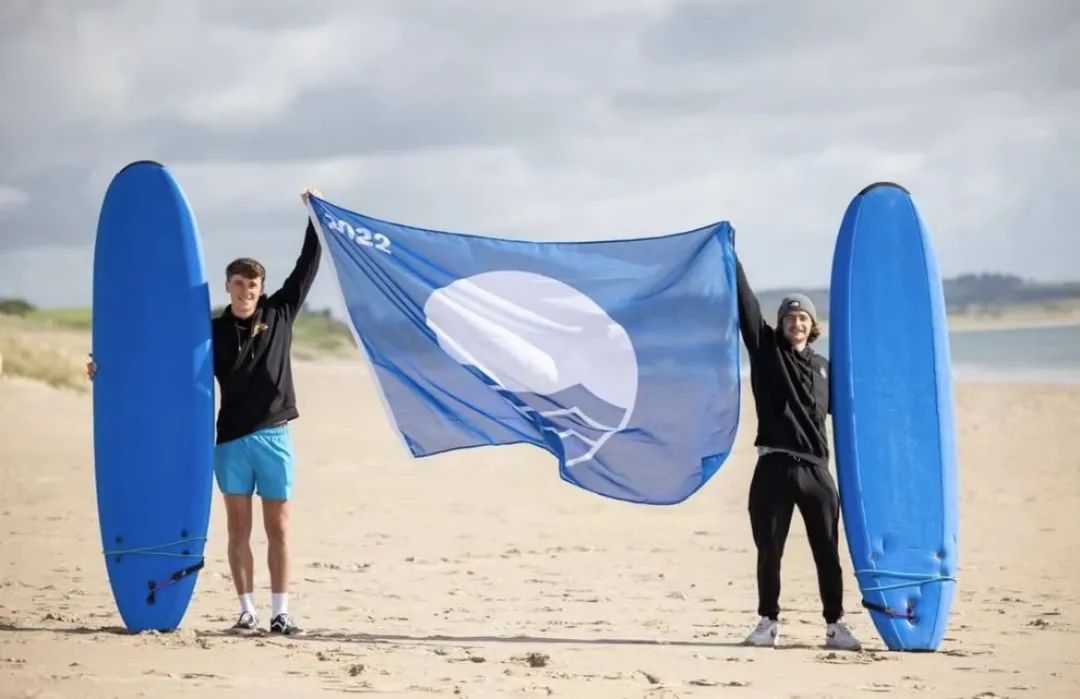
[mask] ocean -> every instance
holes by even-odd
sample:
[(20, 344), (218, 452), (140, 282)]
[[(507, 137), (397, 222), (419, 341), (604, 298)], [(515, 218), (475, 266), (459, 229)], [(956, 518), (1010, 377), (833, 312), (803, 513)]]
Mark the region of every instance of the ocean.
[(954, 374), (958, 379), (979, 380), (977, 379), (1032, 381), (1059, 383), (1080, 383), (1080, 325), (1015, 329), (950, 332), (950, 347)]
[[(950, 346), (953, 374), (957, 380), (985, 381), (1027, 381), (1057, 383), (1080, 383), (1080, 325), (1065, 326), (955, 331), (950, 333)], [(824, 355), (828, 355), (828, 338), (824, 336), (815, 343), (815, 349)], [(743, 370), (747, 369), (744, 352)]]

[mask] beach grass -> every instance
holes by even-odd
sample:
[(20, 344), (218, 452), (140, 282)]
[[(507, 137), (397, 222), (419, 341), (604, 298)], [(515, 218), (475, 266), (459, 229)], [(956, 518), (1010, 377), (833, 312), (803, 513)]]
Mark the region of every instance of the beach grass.
[[(85, 373), (85, 366), (91, 347), (91, 314), (89, 308), (65, 308), (61, 309), (35, 309), (23, 314), (0, 314), (0, 376), (21, 377), (45, 383), (51, 386), (83, 392), (89, 388)], [(323, 314), (301, 313), (294, 326), (294, 357), (303, 360), (316, 360), (329, 357), (348, 357), (355, 351), (355, 341), (346, 325)]]
[(84, 334), (63, 327), (55, 328), (39, 319), (16, 317), (0, 315), (0, 376), (21, 377), (45, 383), (53, 387), (85, 392), (89, 387), (85, 374), (86, 355), (85, 348), (89, 341)]
[(347, 325), (324, 314), (301, 313), (297, 318), (293, 328), (294, 338), (294, 350), (300, 359), (316, 359), (327, 356), (347, 356), (355, 350), (355, 342)]
[(23, 317), (31, 321), (36, 322), (42, 325), (65, 329), (80, 330), (89, 330), (91, 326), (91, 312), (89, 308), (79, 308), (44, 309), (34, 309)]

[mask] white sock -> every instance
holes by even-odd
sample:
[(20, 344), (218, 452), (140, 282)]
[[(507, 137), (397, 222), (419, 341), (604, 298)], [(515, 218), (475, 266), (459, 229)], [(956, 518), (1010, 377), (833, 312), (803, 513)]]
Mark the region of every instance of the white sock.
[(277, 617), (280, 614), (288, 614), (288, 592), (285, 593), (272, 593), (272, 614), (271, 618)]
[(241, 608), (241, 613), (249, 612), (247, 613), (255, 614), (255, 608), (253, 598), (253, 593), (245, 593), (239, 596)]

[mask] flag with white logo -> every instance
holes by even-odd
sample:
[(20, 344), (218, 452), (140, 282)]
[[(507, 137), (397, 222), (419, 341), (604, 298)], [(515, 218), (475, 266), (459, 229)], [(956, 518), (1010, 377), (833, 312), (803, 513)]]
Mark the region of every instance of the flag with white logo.
[(723, 463), (732, 448), (739, 416), (739, 341), (731, 228), (726, 221), (688, 232), (649, 238), (583, 242), (528, 242), (427, 230), (376, 220), (311, 196), (308, 207), (333, 264), (355, 336), (369, 360), (391, 420), (412, 456), (421, 457), (467, 447), (528, 443), (553, 453), (562, 479), (600, 495), (638, 503), (670, 504), (682, 501), (701, 488)]

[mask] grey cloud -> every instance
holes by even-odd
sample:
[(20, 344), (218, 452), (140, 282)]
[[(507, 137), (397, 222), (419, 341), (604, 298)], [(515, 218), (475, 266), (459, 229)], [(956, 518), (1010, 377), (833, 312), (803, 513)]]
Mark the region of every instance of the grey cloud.
[(663, 20), (649, 29), (644, 36), (643, 47), (651, 58), (679, 65), (702, 61), (713, 65), (720, 64), (738, 65), (759, 56), (772, 56), (790, 51), (793, 45), (804, 51), (834, 44), (838, 31), (843, 31), (845, 23), (845, 9), (833, 3), (779, 3), (764, 5), (747, 0), (719, 3), (695, 0), (676, 4)]
[[(11, 158), (0, 166), (0, 177), (18, 181), (40, 198), (63, 196), (68, 206), (52, 215), (56, 222), (32, 237), (15, 234), (0, 236), (0, 248), (85, 242), (92, 233), (92, 222), (103, 191), (87, 191), (84, 174), (89, 162), (118, 169), (129, 160), (148, 156), (166, 162), (214, 162), (291, 160), (512, 143), (526, 144), (546, 133), (572, 133), (587, 111), (542, 93), (509, 94), (495, 85), (492, 72), (509, 68), (493, 60), (493, 52), (512, 47), (514, 40), (503, 32), (515, 18), (508, 13), (491, 12), (485, 22), (472, 27), (456, 12), (426, 18), (411, 30), (424, 49), (416, 52), (406, 42), (386, 60), (384, 70), (339, 78), (335, 84), (301, 89), (282, 110), (242, 130), (213, 128), (211, 118), (194, 121), (181, 115), (156, 113), (132, 120), (124, 119), (122, 98), (111, 121), (108, 109), (93, 115), (60, 92), (39, 89), (31, 80), (16, 81), (14, 69), (4, 78), (26, 96), (32, 110), (8, 120), (3, 137), (12, 141)], [(152, 73), (133, 63), (130, 90), (151, 102), (164, 92), (194, 89), (184, 61), (158, 61)], [(239, 23), (252, 33), (238, 51), (259, 45), (258, 35), (287, 25), (287, 7), (279, 5), (253, 26), (242, 23), (242, 17), (255, 11), (251, 4), (205, 6), (211, 19), (226, 15), (230, 24)], [(57, 14), (42, 8), (35, 25), (49, 36), (69, 32), (78, 19)], [(40, 37), (6, 50), (16, 63), (26, 64), (43, 55)], [(146, 6), (131, 4), (114, 11), (118, 23), (127, 26), (145, 20)], [(66, 65), (61, 61), (35, 71), (49, 85), (62, 76)], [(15, 232), (32, 226), (31, 212), (24, 212), (6, 225)], [(527, 55), (521, 61), (522, 72), (544, 61)], [(304, 17), (324, 17), (329, 10), (323, 8)], [(463, 41), (477, 51), (460, 51)]]
[[(903, 179), (934, 224), (946, 272), (995, 267), (1045, 277), (1073, 276), (1065, 260), (1080, 254), (1065, 226), (1075, 218), (1078, 88), (1079, 12), (1069, 3), (956, 2), (866, 6), (855, 3), (660, 2), (522, 3), (320, 2), (309, 7), (279, 0), (177, 3), (161, 6), (129, 0), (105, 4), (11, 2), (0, 5), (0, 151), (0, 185), (28, 193), (28, 205), (0, 210), (0, 277), (47, 245), (87, 248), (108, 177), (131, 159), (154, 158), (175, 166), (208, 235), (207, 260), (287, 247), (294, 239), (300, 186), (319, 185), (341, 204), (414, 225), (544, 238), (658, 233), (731, 218), (747, 256), (771, 260), (760, 283), (823, 283), (839, 216), (851, 195), (870, 179)], [(771, 251), (796, 240), (805, 256), (772, 260)]]
[(351, 13), (362, 14), (365, 3), (358, 3), (351, 0), (325, 0), (301, 6), (292, 0), (234, 0), (230, 2), (195, 2), (206, 24), (221, 24), (249, 30), (262, 31), (316, 25), (324, 21), (326, 17), (340, 18)]
[(897, 4), (788, 3), (763, 6), (750, 2), (722, 3), (691, 2), (678, 5), (663, 22), (646, 31), (642, 47), (660, 64), (708, 78), (699, 87), (773, 107), (790, 96), (788, 107), (810, 104), (827, 109), (834, 104), (847, 108), (871, 104), (891, 94), (922, 97), (993, 88), (1016, 90), (1026, 94), (1048, 85), (1056, 91), (1080, 81), (1075, 47), (1080, 36), (1080, 12), (1070, 3), (1017, 3), (967, 0), (953, 3), (921, 2)]

